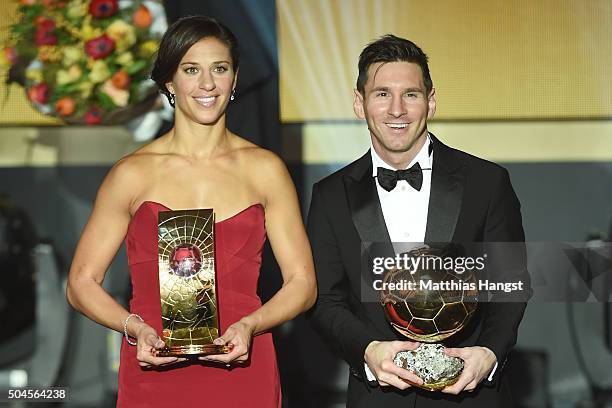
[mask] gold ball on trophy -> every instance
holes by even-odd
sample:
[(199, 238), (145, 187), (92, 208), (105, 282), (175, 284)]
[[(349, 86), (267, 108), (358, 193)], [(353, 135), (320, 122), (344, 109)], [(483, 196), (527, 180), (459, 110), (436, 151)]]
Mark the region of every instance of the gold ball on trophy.
[(383, 289), (381, 293), (381, 300), (387, 317), (393, 328), (404, 336), (416, 341), (429, 343), (443, 340), (458, 332), (469, 323), (477, 307), (478, 294), (474, 272), (466, 270), (462, 274), (453, 270), (444, 268), (444, 262), (434, 261), (435, 259), (444, 260), (444, 251), (426, 247), (407, 252), (408, 257), (432, 260), (420, 263), (429, 267), (418, 267), (414, 270), (394, 268), (386, 272), (383, 281)]

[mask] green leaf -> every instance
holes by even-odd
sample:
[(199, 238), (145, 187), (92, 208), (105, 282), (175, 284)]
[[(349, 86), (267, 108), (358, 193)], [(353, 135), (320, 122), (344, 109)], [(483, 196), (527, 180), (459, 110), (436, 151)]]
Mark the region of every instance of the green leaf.
[(80, 90), (80, 85), (77, 81), (77, 83), (72, 83), (64, 85), (58, 86), (55, 88), (57, 92), (63, 94), (67, 94), (75, 92)]
[(11, 27), (12, 32), (17, 35), (23, 35), (29, 32), (34, 32), (33, 27), (31, 26), (19, 25), (15, 25)]
[(137, 60), (131, 65), (127, 67), (126, 68), (126, 72), (130, 75), (131, 75), (147, 67), (147, 65), (146, 61), (141, 60)]
[(96, 96), (100, 105), (101, 106), (107, 110), (111, 110), (116, 108), (117, 107), (112, 100), (112, 98), (105, 93), (98, 91), (97, 93), (96, 91)]

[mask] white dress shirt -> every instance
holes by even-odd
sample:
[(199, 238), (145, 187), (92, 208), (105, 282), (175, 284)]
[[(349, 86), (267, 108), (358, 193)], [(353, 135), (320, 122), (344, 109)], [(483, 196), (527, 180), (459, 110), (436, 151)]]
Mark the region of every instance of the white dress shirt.
[[(396, 187), (392, 191), (387, 191), (376, 181), (377, 192), (388, 232), (396, 253), (406, 252), (401, 243), (413, 243), (422, 245), (425, 235), (431, 186), (431, 178), (433, 158), (433, 153), (429, 154), (430, 140), (428, 136), (423, 146), (406, 168), (406, 170), (418, 162), (423, 172), (423, 181), (420, 191), (416, 190), (405, 180), (398, 180)], [(393, 170), (397, 170), (385, 162), (380, 157), (372, 146), (371, 153), (373, 168), (372, 177), (377, 178), (377, 168), (381, 167)]]
[[(423, 182), (420, 190), (416, 190), (405, 180), (398, 180), (396, 187), (392, 191), (387, 191), (376, 181), (377, 190), (386, 226), (396, 255), (423, 245), (426, 231), (433, 165), (433, 153), (430, 149), (431, 143), (429, 134), (423, 146), (406, 168), (406, 170), (418, 162), (423, 172)], [(392, 170), (398, 170), (386, 163), (376, 152), (372, 145), (370, 150), (373, 164), (372, 176), (376, 179), (378, 166)], [(367, 364), (363, 363), (368, 381), (377, 381)], [(487, 379), (491, 382), (497, 367), (497, 362)]]

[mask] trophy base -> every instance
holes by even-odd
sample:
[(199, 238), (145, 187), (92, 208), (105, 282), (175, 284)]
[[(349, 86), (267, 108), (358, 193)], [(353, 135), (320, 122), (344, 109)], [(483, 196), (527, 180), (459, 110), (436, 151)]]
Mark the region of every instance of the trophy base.
[(226, 354), (232, 351), (234, 345), (226, 345), (204, 344), (202, 345), (192, 345), (180, 346), (166, 347), (156, 350), (156, 357), (193, 357), (218, 354)]
[(438, 391), (455, 383), (458, 379), (463, 369), (464, 365), (463, 361), (459, 358), (447, 356), (444, 352), (444, 347), (440, 344), (423, 344), (415, 350), (398, 352), (394, 359), (395, 364), (414, 373), (423, 380), (424, 384), (415, 384), (407, 380), (403, 379), (402, 380), (412, 385), (431, 391)]
[(413, 386), (429, 391), (439, 391), (443, 389), (448, 386), (452, 385), (456, 383), (459, 377), (459, 375), (455, 378), (446, 380), (434, 383), (429, 383), (417, 384), (405, 379), (401, 378), (400, 379), (405, 382)]

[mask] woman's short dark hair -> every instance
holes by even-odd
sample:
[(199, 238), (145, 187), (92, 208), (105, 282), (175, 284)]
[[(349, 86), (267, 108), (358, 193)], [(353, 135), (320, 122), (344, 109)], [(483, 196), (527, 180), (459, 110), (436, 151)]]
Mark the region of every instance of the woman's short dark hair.
[(239, 52), (237, 38), (226, 26), (210, 17), (199, 15), (182, 18), (172, 24), (162, 37), (150, 77), (155, 81), (161, 93), (165, 95), (172, 102), (169, 91), (165, 84), (171, 81), (178, 67), (181, 60), (191, 46), (204, 38), (210, 37), (215, 38), (225, 44), (229, 49), (232, 61), (232, 67), (235, 73), (239, 66)]
[(359, 73), (356, 85), (358, 91), (364, 96), (365, 83), (367, 82), (367, 71), (371, 65), (380, 62), (409, 62), (418, 64), (421, 69), (426, 90), (428, 94), (433, 89), (433, 83), (430, 74), (428, 64), (428, 58), (421, 48), (409, 40), (387, 34), (367, 45), (360, 54), (358, 66)]

